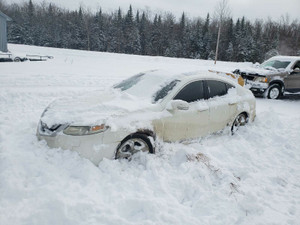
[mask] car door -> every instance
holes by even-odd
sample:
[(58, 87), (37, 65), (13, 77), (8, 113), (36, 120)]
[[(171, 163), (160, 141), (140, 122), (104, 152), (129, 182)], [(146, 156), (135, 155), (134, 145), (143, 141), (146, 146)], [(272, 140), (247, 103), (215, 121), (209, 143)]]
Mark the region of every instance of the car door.
[(185, 101), (189, 103), (189, 110), (178, 110), (170, 111), (171, 115), (162, 119), (162, 123), (164, 124), (164, 130), (163, 139), (166, 141), (178, 141), (186, 139), (195, 138), (207, 134), (208, 129), (209, 111), (208, 107), (204, 99), (205, 97), (203, 81), (199, 80), (198, 81), (194, 81), (184, 85), (182, 89), (174, 96), (173, 100), (181, 100)]
[(232, 99), (228, 96), (228, 89), (235, 87), (227, 83), (221, 81), (215, 80), (208, 80), (204, 83), (207, 88), (208, 99), (207, 103), (209, 107), (209, 132), (213, 133), (214, 132), (219, 131), (226, 127), (231, 120), (235, 115), (237, 111), (237, 102)]
[[(290, 73), (284, 80), (285, 86), (285, 90), (291, 92), (299, 92), (300, 90), (300, 71), (298, 70)], [(300, 69), (300, 61), (297, 61), (293, 67), (292, 68), (294, 71), (296, 68)]]

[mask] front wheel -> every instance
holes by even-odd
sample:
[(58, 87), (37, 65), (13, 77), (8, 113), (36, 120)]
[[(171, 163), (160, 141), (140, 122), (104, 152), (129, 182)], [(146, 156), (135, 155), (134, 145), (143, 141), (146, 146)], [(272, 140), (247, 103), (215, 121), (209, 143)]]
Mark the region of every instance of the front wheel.
[(231, 133), (233, 134), (238, 130), (240, 126), (245, 126), (248, 122), (248, 118), (246, 114), (244, 113), (242, 113), (238, 115), (234, 121), (231, 128)]
[(130, 159), (132, 155), (136, 153), (141, 151), (143, 152), (154, 153), (154, 149), (150, 140), (147, 136), (148, 135), (140, 134), (133, 134), (124, 139), (121, 143), (117, 150), (115, 158), (118, 159), (127, 158), (125, 159)]
[(270, 99), (278, 99), (281, 95), (281, 89), (279, 85), (277, 84), (272, 85), (268, 90), (268, 94), (267, 97)]

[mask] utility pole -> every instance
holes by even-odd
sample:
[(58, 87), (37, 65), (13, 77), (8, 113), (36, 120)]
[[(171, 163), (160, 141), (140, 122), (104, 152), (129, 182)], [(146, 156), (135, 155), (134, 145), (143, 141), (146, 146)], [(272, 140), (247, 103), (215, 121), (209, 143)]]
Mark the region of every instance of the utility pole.
[(215, 59), (214, 64), (216, 64), (218, 53), (219, 44), (220, 36), (221, 28), (221, 24), (219, 24), (218, 32), (217, 43), (216, 48)]
[(215, 9), (215, 15), (218, 21), (218, 34), (216, 47), (215, 58), (214, 64), (216, 64), (218, 56), (218, 53), (220, 38), (222, 24), (227, 17), (229, 17), (230, 11), (229, 7), (228, 6), (228, 0), (220, 0), (217, 5)]

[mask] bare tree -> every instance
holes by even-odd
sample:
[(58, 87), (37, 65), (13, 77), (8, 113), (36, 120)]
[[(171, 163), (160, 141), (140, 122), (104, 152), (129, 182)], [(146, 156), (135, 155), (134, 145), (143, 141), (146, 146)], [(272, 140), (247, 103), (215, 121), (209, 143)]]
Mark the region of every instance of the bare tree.
[(216, 47), (215, 60), (214, 64), (216, 64), (217, 59), (218, 55), (218, 51), (220, 38), (221, 28), (223, 23), (230, 15), (230, 9), (228, 4), (228, 0), (220, 0), (217, 4), (215, 10), (215, 16), (218, 22), (218, 34)]

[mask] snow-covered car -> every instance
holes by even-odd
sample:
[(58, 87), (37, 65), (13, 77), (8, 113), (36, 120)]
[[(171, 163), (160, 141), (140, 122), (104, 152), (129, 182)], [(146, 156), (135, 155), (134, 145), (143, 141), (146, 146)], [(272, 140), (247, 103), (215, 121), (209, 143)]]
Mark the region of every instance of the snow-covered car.
[(196, 138), (219, 131), (227, 127), (233, 131), (238, 127), (254, 120), (256, 102), (252, 93), (231, 80), (208, 72), (198, 72), (179, 74), (175, 75), (165, 71), (149, 71), (129, 78), (112, 87), (105, 91), (94, 91), (83, 96), (59, 99), (50, 104), (42, 114), (37, 130), (38, 140), (45, 140), (50, 147), (74, 150), (84, 157), (89, 159), (97, 165), (103, 158), (128, 158), (133, 154), (139, 151), (155, 153), (155, 139), (171, 142)]
[(263, 95), (271, 99), (277, 99), (283, 94), (296, 93), (300, 93), (300, 57), (294, 56), (275, 56), (266, 61), (260, 65), (256, 67), (247, 68), (241, 69), (236, 69), (233, 73), (241, 75), (245, 81), (246, 84), (255, 95)]

